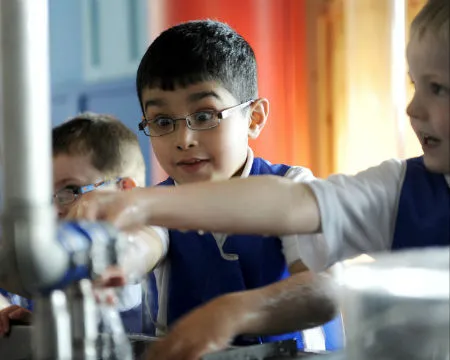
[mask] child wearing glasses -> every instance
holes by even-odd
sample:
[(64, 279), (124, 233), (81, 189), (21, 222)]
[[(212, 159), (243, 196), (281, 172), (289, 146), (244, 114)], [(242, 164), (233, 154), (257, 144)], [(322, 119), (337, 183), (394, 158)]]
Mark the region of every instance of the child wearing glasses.
[[(145, 164), (136, 135), (122, 123), (112, 116), (89, 113), (85, 113), (54, 128), (52, 133), (53, 145), (53, 171), (54, 191), (53, 200), (60, 219), (68, 217), (75, 217), (79, 207), (88, 206), (82, 199), (83, 195), (92, 191), (111, 190), (128, 190), (138, 186), (145, 186)], [(147, 251), (145, 263), (135, 258), (129, 260), (125, 259), (124, 265), (128, 274), (132, 274), (136, 281), (153, 268), (165, 251), (161, 246), (162, 242), (153, 240), (159, 238), (158, 231), (165, 231), (158, 228), (145, 227), (130, 234), (140, 251)], [(148, 307), (142, 308), (142, 292), (141, 283), (126, 285), (122, 290), (118, 305), (126, 332), (134, 333), (151, 332), (151, 328), (143, 328), (142, 313), (151, 311)], [(32, 301), (0, 289), (0, 293), (7, 297), (12, 305), (0, 311), (0, 335), (8, 332), (10, 319), (20, 320), (28, 323), (31, 319)]]
[[(261, 175), (276, 175), (298, 181), (308, 181), (314, 178), (307, 168), (271, 164), (266, 160), (255, 157), (249, 145), (249, 139), (256, 139), (264, 128), (269, 113), (269, 101), (258, 96), (257, 65), (253, 50), (244, 38), (227, 25), (216, 21), (204, 20), (183, 23), (168, 29), (159, 35), (150, 46), (142, 59), (137, 72), (137, 91), (143, 114), (139, 129), (149, 136), (154, 154), (169, 177), (160, 186), (181, 186), (192, 183), (225, 180), (235, 177), (243, 178)], [(307, 271), (301, 260), (303, 254), (298, 251), (297, 237), (257, 236), (244, 236), (236, 234), (185, 232), (170, 229), (164, 241), (169, 251), (155, 272), (159, 297), (158, 328), (162, 334), (178, 319), (200, 305), (223, 294), (261, 287), (284, 279), (297, 272)], [(341, 347), (341, 321), (337, 318), (323, 327), (276, 336), (239, 336), (234, 344), (244, 345), (288, 339), (296, 339), (299, 347), (314, 350), (332, 350)], [(333, 319), (333, 313), (323, 314), (316, 313), (316, 322), (299, 324), (299, 328), (307, 328)], [(189, 203), (184, 211), (189, 212)]]

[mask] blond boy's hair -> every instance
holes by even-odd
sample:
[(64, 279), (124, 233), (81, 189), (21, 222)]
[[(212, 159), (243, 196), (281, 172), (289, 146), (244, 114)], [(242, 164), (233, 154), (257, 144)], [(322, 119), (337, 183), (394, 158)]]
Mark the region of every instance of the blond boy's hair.
[(145, 164), (143, 156), (136, 134), (115, 117), (110, 115), (91, 113), (83, 113), (52, 129), (53, 157), (63, 154), (73, 156), (90, 156), (92, 165), (107, 178), (124, 177), (131, 177), (137, 182), (138, 186), (145, 186)]
[(417, 37), (421, 38), (425, 33), (429, 33), (437, 37), (437, 39), (449, 42), (450, 22), (450, 0), (429, 0), (426, 4), (415, 17), (411, 25), (411, 37)]

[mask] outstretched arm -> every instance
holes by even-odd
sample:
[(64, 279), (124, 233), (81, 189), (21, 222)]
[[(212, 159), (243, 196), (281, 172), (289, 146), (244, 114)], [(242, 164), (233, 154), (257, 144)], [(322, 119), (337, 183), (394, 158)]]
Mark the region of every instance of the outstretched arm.
[(131, 228), (145, 224), (149, 224), (184, 230), (193, 229), (230, 233), (249, 233), (273, 235), (288, 234), (313, 233), (319, 231), (320, 227), (319, 209), (314, 195), (308, 185), (277, 176), (256, 176), (245, 179), (234, 179), (218, 182), (208, 182), (171, 187), (156, 187), (117, 193), (106, 193), (106, 191), (89, 194), (91, 199), (87, 214), (88, 219), (109, 221), (122, 228)]
[(259, 289), (229, 294), (222, 296), (193, 311), (177, 322), (167, 337), (153, 345), (149, 355), (149, 359), (169, 360), (197, 360), (207, 353), (220, 350), (228, 346), (234, 337), (241, 334), (271, 334), (284, 333), (314, 327), (325, 323), (333, 319), (337, 312), (336, 286), (331, 278), (323, 274), (314, 274), (310, 272), (303, 272), (292, 276), (285, 280)]

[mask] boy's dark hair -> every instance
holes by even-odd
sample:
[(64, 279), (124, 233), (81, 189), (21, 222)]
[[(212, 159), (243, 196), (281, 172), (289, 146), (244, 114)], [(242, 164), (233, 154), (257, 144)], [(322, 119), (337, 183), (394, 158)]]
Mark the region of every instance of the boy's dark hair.
[(257, 69), (255, 56), (252, 48), (243, 37), (226, 24), (217, 21), (207, 20), (200, 20), (183, 23), (170, 28), (161, 33), (152, 43), (147, 50), (140, 63), (137, 73), (136, 86), (139, 99), (142, 109), (142, 92), (144, 88), (160, 88), (164, 90), (172, 90), (178, 86), (183, 87), (203, 81), (217, 81), (231, 93), (240, 103), (257, 97)]
[(63, 155), (78, 156), (90, 155), (92, 165), (103, 174), (107, 177), (134, 177), (140, 186), (145, 186), (145, 164), (136, 134), (116, 118), (110, 115), (90, 113), (83, 113), (54, 128), (52, 132), (52, 142), (53, 156)]

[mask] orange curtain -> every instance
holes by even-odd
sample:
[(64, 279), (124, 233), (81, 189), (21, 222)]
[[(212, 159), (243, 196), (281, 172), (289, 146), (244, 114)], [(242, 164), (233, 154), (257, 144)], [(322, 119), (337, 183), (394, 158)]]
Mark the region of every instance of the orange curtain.
[[(308, 81), (306, 47), (306, 0), (149, 0), (150, 10), (150, 30), (152, 39), (166, 28), (184, 21), (209, 18), (226, 22), (244, 36), (254, 49), (257, 58), (259, 75), (259, 96), (268, 98), (271, 106), (268, 124), (259, 138), (251, 144), (255, 154), (275, 163), (280, 162), (311, 167), (311, 149), (308, 119)], [(157, 165), (153, 170), (155, 180), (162, 175)]]

